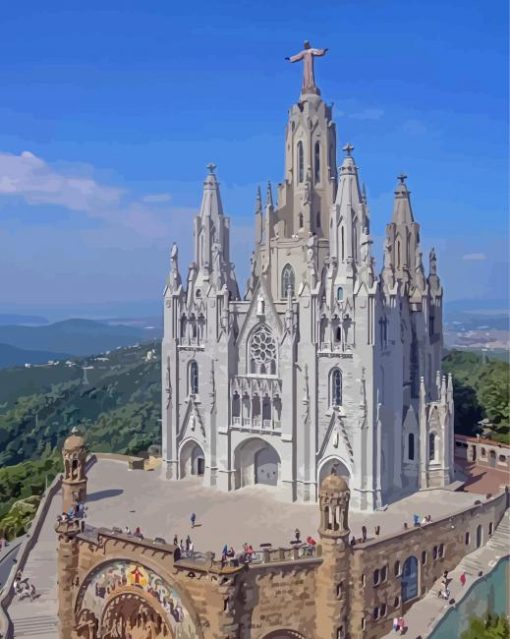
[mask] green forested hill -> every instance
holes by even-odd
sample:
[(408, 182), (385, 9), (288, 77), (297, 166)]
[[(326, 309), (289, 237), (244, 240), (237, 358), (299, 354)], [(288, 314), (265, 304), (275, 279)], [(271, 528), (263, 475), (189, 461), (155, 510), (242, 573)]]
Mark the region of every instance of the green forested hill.
[(477, 424), (482, 418), (487, 418), (493, 426), (491, 436), (499, 441), (508, 443), (510, 411), (509, 399), (510, 369), (508, 362), (495, 359), (486, 360), (481, 356), (474, 353), (462, 351), (450, 351), (444, 357), (443, 364), (446, 371), (452, 373), (454, 383), (455, 427), (457, 432), (469, 435), (475, 433), (477, 429)]

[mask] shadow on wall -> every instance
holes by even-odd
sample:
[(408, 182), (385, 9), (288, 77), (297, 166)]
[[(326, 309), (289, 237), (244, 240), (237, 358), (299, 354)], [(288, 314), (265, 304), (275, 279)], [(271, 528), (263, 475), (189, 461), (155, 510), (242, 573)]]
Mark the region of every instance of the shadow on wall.
[(107, 489), (105, 490), (97, 491), (87, 496), (86, 502), (92, 502), (117, 496), (123, 493), (125, 491), (122, 489)]

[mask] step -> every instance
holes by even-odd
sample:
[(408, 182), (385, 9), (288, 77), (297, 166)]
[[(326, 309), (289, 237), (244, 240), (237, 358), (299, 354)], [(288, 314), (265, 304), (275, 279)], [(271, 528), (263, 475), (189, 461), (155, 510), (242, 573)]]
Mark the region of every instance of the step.
[(41, 639), (45, 636), (52, 638), (56, 637), (58, 630), (58, 625), (57, 621), (54, 617), (41, 615), (41, 616), (26, 617), (14, 620), (14, 638), (26, 638), (35, 637)]

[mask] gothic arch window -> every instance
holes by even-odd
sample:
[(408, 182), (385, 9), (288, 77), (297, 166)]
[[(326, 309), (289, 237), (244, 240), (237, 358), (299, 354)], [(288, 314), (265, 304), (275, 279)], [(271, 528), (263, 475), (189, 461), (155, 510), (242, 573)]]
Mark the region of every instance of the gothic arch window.
[(401, 246), (400, 237), (397, 241), (397, 268), (400, 269), (401, 267)]
[(429, 461), (434, 461), (436, 457), (436, 435), (434, 432), (430, 432), (432, 433), (429, 433), (428, 449), (429, 455)]
[(330, 375), (330, 406), (342, 406), (342, 374), (340, 368), (334, 368)]
[(191, 360), (189, 367), (189, 393), (194, 394), (198, 394), (199, 390), (199, 371), (197, 362), (195, 360)]
[(354, 261), (357, 261), (358, 243), (358, 221), (356, 217), (353, 222), (353, 230), (352, 237), (353, 239), (352, 254)]
[(342, 260), (344, 260), (345, 250), (345, 235), (344, 228), (342, 225), (341, 230), (341, 256)]
[(339, 326), (337, 326), (335, 330), (335, 342), (337, 343), (341, 343), (342, 334), (341, 327)]
[(321, 213), (319, 209), (316, 214), (316, 226), (317, 228), (321, 228)]
[(187, 319), (185, 315), (184, 314), (181, 318), (181, 338), (185, 338), (186, 336), (187, 323)]
[(241, 406), (240, 397), (239, 395), (236, 391), (233, 395), (232, 400), (232, 416), (235, 417), (240, 417), (241, 415)]
[(276, 375), (277, 348), (276, 342), (270, 330), (266, 325), (262, 325), (252, 334), (249, 345), (250, 374), (267, 374)]
[(301, 183), (304, 181), (304, 153), (303, 144), (300, 140), (297, 145), (297, 155), (298, 177), (298, 182)]
[(314, 179), (315, 183), (319, 183), (320, 181), (320, 143), (316, 141), (314, 148)]
[(298, 220), (299, 227), (300, 229), (303, 228), (304, 224), (304, 220), (303, 215), (302, 213), (299, 213)]
[(341, 302), (344, 298), (344, 293), (343, 288), (339, 286), (337, 289), (336, 294), (337, 301)]
[(414, 433), (409, 433), (408, 436), (408, 460), (413, 461), (414, 461), (415, 457), (415, 438)]
[(281, 281), (282, 293), (282, 298), (287, 298), (290, 293), (291, 299), (294, 295), (295, 289), (295, 274), (293, 269), (291, 265), (287, 263), (284, 267), (282, 271)]

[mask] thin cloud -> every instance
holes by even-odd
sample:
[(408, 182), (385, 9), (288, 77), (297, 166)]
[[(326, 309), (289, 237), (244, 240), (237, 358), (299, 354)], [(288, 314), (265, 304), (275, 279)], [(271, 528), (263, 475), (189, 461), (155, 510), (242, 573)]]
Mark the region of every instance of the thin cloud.
[(171, 194), (167, 193), (157, 193), (155, 194), (149, 194), (142, 197), (141, 201), (148, 203), (165, 203), (171, 201)]
[(361, 111), (349, 114), (349, 118), (360, 120), (378, 120), (382, 118), (385, 112), (381, 109), (375, 108), (366, 108)]
[(462, 256), (462, 260), (467, 261), (483, 261), (487, 260), (487, 256), (483, 253), (469, 253), (471, 254), (466, 254)]

